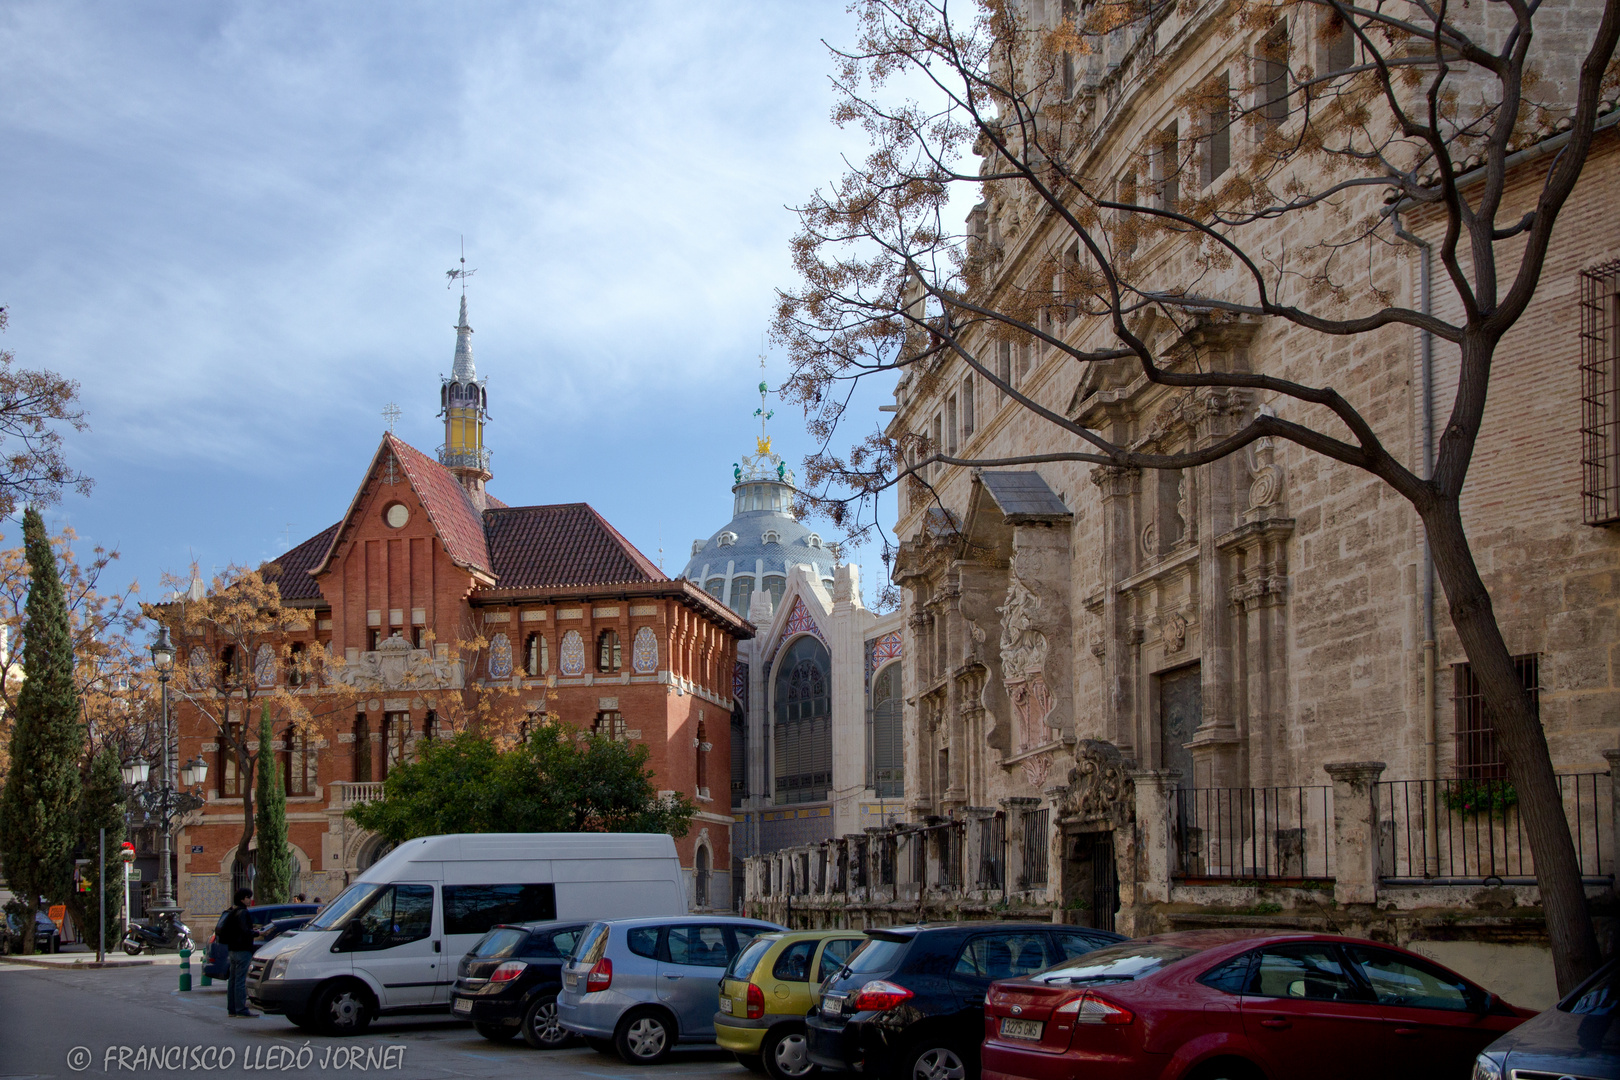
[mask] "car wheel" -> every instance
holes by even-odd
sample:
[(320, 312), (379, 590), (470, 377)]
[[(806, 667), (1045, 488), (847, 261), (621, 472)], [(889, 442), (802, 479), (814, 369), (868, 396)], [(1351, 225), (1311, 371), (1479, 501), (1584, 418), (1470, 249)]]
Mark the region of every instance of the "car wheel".
[(752, 1072), (763, 1075), (766, 1071), (763, 1059), (760, 1055), (747, 1054), (734, 1052), (733, 1056), (737, 1062)]
[(586, 1037), (585, 1042), (592, 1049), (601, 1054), (613, 1056), (617, 1056), (617, 1050), (614, 1039), (604, 1039), (593, 1037)]
[(524, 1015), (521, 1027), (523, 1037), (528, 1046), (535, 1049), (554, 1049), (566, 1045), (572, 1036), (560, 1023), (558, 1018), (555, 992), (539, 994), (529, 1005)]
[(666, 1014), (650, 1009), (638, 1009), (630, 1012), (619, 1024), (615, 1038), (615, 1047), (620, 1057), (628, 1064), (643, 1065), (658, 1064), (667, 1058), (674, 1046), (676, 1035), (673, 1025)]
[(809, 1059), (808, 1044), (804, 1028), (798, 1024), (779, 1025), (767, 1033), (761, 1045), (761, 1059), (764, 1071), (775, 1080), (796, 1080), (819, 1073), (819, 1067)]
[(518, 1029), (509, 1025), (489, 1023), (474, 1023), (473, 1027), (477, 1033), (486, 1039), (493, 1042), (504, 1042), (508, 1041), (518, 1034)]
[(919, 1044), (905, 1057), (903, 1067), (898, 1073), (899, 1080), (977, 1080), (978, 1072), (965, 1052), (950, 1044), (930, 1040)]
[(318, 997), (312, 1010), (312, 1018), (325, 1033), (332, 1035), (356, 1035), (365, 1031), (371, 1021), (371, 1005), (369, 994), (356, 983), (337, 983), (324, 990)]

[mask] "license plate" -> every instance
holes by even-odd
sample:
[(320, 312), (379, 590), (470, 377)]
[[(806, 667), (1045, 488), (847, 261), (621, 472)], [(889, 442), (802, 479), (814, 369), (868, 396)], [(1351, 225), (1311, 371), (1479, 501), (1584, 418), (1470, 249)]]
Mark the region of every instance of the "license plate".
[(843, 995), (828, 995), (823, 997), (820, 1010), (823, 1016), (829, 1018), (836, 1018), (842, 1015)]
[(1005, 1037), (1017, 1039), (1040, 1041), (1042, 1035), (1044, 1022), (1007, 1018), (1002, 1018), (1000, 1025), (1000, 1034)]
[(453, 1011), (457, 1013), (470, 1013), (472, 1009), (472, 1000), (465, 998), (457, 998), (453, 1006)]
[(721, 997), (719, 1000), (720, 1011), (725, 1014), (733, 1014), (734, 1009), (733, 1000), (729, 997)]
[(576, 987), (578, 980), (578, 976), (575, 974), (568, 974), (563, 978), (567, 988), (571, 990)]

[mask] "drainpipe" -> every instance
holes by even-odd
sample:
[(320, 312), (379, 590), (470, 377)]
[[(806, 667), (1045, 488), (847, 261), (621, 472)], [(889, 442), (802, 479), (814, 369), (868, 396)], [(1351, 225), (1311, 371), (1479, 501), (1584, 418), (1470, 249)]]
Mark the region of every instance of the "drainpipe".
[[(1436, 678), (1437, 656), (1435, 624), (1434, 566), (1431, 546), (1425, 527), (1422, 546), (1422, 618), (1423, 718), (1425, 769), (1425, 858), (1430, 873), (1438, 866), (1437, 805), (1438, 772)], [(1422, 450), (1422, 477), (1427, 482), (1433, 475), (1433, 334), (1425, 328), (1420, 333), (1420, 374)], [(1426, 316), (1432, 313), (1431, 265), (1433, 248), (1429, 242), (1403, 228), (1396, 213), (1396, 236), (1419, 248), (1419, 276), (1420, 310)]]

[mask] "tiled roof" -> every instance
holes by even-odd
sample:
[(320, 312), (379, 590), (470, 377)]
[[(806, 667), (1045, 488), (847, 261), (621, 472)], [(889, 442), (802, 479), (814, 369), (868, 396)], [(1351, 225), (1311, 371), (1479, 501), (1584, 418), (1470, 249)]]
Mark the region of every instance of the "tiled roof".
[(571, 504), (489, 509), (483, 515), (487, 541), (498, 590), (665, 581), (667, 577), (588, 504)]
[(447, 552), (455, 563), (489, 573), (492, 566), (481, 515), (462, 486), (444, 466), (390, 434), (385, 438), (424, 505)]
[(322, 561), (341, 523), (336, 523), (296, 546), (265, 567), (265, 577), (278, 585), (281, 597), (285, 601), (295, 601), (320, 599), (322, 594), (310, 571)]

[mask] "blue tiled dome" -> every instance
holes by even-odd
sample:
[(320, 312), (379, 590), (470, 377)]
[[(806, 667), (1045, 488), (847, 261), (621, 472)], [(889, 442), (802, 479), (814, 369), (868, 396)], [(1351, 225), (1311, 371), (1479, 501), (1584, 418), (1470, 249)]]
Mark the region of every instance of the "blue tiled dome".
[(805, 563), (815, 568), (816, 576), (831, 588), (835, 562), (824, 541), (811, 529), (793, 518), (791, 512), (793, 492), (792, 484), (763, 478), (742, 480), (734, 486), (734, 517), (706, 541), (694, 542), (694, 553), (681, 574), (746, 616), (751, 593), (762, 589), (771, 591), (778, 603), (785, 586), (787, 567)]

